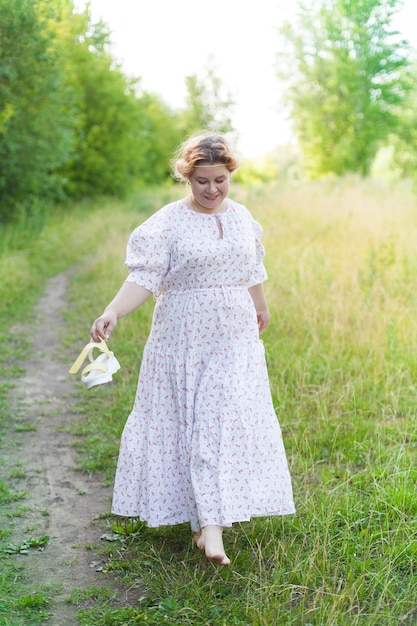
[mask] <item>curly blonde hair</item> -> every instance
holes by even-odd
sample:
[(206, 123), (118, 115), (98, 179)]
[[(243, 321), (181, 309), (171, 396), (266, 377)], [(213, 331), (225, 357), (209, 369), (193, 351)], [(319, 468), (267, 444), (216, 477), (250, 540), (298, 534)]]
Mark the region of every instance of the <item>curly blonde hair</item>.
[(209, 131), (205, 131), (192, 136), (181, 144), (174, 158), (171, 162), (173, 177), (181, 181), (188, 181), (190, 176), (196, 167), (200, 165), (205, 165), (224, 164), (231, 173), (238, 168), (240, 164), (239, 159), (233, 151), (228, 141), (223, 134)]

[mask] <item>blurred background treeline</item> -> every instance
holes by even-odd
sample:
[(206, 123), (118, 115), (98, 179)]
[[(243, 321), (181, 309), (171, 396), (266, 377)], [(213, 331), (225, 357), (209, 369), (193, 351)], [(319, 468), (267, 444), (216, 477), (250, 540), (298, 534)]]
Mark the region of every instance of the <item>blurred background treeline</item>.
[[(103, 22), (93, 23), (89, 9), (78, 11), (72, 0), (0, 0), (0, 219), (3, 223), (44, 210), (50, 204), (68, 211), (72, 201), (102, 195), (123, 197), (137, 187), (170, 183), (169, 162), (177, 145), (189, 134), (203, 127), (233, 133), (233, 97), (220, 79), (214, 63), (209, 57), (203, 75), (186, 76), (187, 99), (183, 109), (172, 109), (160, 94), (143, 91), (140, 79), (127, 76), (111, 52), (109, 27)], [(300, 4), (296, 20), (277, 31), (277, 79), (281, 85), (296, 140), (289, 146), (280, 146), (277, 131), (277, 150), (261, 159), (245, 161), (234, 181), (248, 185), (270, 181), (315, 179), (355, 173), (365, 177), (377, 174), (392, 178), (415, 177), (417, 159), (417, 80), (415, 51), (393, 27), (393, 19), (401, 6), (400, 0), (315, 0)]]

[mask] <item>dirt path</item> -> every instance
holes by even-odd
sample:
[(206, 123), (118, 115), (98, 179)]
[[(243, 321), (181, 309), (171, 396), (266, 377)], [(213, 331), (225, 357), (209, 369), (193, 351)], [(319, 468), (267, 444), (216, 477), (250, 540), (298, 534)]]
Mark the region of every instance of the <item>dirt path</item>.
[[(98, 478), (74, 471), (76, 457), (69, 428), (76, 418), (71, 413), (71, 396), (75, 382), (66, 372), (70, 364), (57, 357), (65, 327), (61, 315), (66, 303), (68, 276), (63, 274), (49, 280), (44, 294), (34, 311), (30, 327), (14, 327), (12, 331), (27, 334), (35, 352), (24, 365), (26, 372), (12, 392), (11, 430), (2, 441), (2, 463), (0, 467), (0, 479), (12, 486), (15, 491), (27, 491), (28, 496), (16, 505), (30, 508), (21, 517), (12, 519), (15, 530), (11, 541), (16, 545), (27, 539), (49, 534), (50, 539), (43, 552), (31, 550), (29, 555), (13, 557), (23, 561), (27, 569), (29, 586), (52, 585), (60, 590), (53, 597), (52, 615), (48, 621), (51, 626), (71, 626), (79, 623), (76, 617), (76, 607), (66, 601), (72, 590), (108, 583), (104, 574), (98, 572), (100, 565), (94, 552), (85, 548), (87, 544), (100, 544), (100, 537), (109, 530), (105, 519), (94, 520), (110, 509), (111, 490), (100, 485)], [(31, 426), (34, 430), (23, 430)]]

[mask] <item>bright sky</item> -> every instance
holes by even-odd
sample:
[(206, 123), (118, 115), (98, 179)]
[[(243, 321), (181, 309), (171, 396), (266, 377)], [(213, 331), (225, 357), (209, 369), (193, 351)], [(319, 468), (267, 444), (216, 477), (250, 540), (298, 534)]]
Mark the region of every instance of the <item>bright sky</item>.
[[(280, 101), (281, 93), (275, 70), (275, 58), (278, 51), (277, 30), (286, 18), (291, 20), (298, 3), (294, 0), (256, 0), (246, 3), (241, 0), (207, 0), (201, 3), (195, 0), (89, 0), (93, 21), (103, 19), (112, 30), (113, 56), (121, 62), (126, 73), (140, 78), (143, 90), (156, 92), (169, 104), (175, 107), (183, 106), (186, 93), (185, 76), (192, 74), (204, 75), (209, 56), (213, 57), (218, 75), (231, 91), (235, 102), (233, 122), (239, 136), (239, 148), (247, 158), (261, 156), (278, 145), (286, 144), (291, 138), (290, 126)], [(398, 23), (407, 39), (416, 41), (417, 0), (404, 0)], [(75, 7), (82, 8), (86, 5), (85, 0), (75, 0)]]

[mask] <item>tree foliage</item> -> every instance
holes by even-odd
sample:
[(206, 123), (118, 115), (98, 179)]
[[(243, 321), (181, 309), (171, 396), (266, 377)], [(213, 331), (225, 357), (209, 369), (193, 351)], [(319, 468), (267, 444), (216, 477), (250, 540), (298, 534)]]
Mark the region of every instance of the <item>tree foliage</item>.
[(68, 103), (71, 98), (60, 67), (56, 52), (53, 47), (51, 34), (47, 32), (45, 25), (37, 13), (34, 0), (0, 0), (0, 197), (1, 205), (0, 214), (9, 213), (11, 202), (50, 192), (57, 183), (53, 174), (67, 160), (72, 148), (72, 139), (77, 123), (73, 115), (67, 115)]
[(182, 136), (178, 116), (158, 96), (141, 91), (138, 79), (128, 78), (109, 52), (109, 30), (103, 22), (93, 24), (88, 9), (81, 13), (76, 12), (72, 0), (0, 0), (0, 219), (7, 219), (16, 209), (17, 204), (29, 205), (36, 196), (56, 198), (90, 196), (100, 194), (124, 194), (136, 182), (149, 184), (165, 181), (169, 173), (168, 161)]
[(390, 141), (394, 149), (394, 165), (399, 168), (402, 176), (417, 179), (417, 60), (414, 59), (412, 75), (412, 87), (408, 94), (400, 115), (400, 123), (395, 133), (390, 137)]
[(10, 219), (19, 206), (20, 212), (40, 198), (59, 200), (102, 194), (123, 195), (135, 184), (159, 184), (169, 178), (169, 162), (177, 145), (187, 135), (202, 127), (227, 131), (232, 128), (229, 112), (232, 102), (212, 65), (208, 65), (206, 77), (189, 76), (186, 80), (188, 92), (187, 104), (184, 111), (173, 111), (159, 95), (142, 91), (139, 78), (128, 78), (112, 55), (109, 29), (103, 22), (93, 23), (88, 8), (81, 12), (76, 11), (73, 0), (0, 0), (0, 220)]
[(311, 9), (302, 4), (295, 24), (286, 23), (280, 32), (288, 49), (285, 54), (285, 67), (280, 74), (288, 81), (287, 100), (290, 106), (295, 131), (302, 147), (307, 171), (312, 177), (333, 173), (337, 175), (352, 171), (367, 175), (372, 161), (380, 145), (398, 126), (400, 109), (409, 87), (407, 44), (392, 27), (392, 19), (400, 4), (400, 0), (318, 0)]
[[(66, 71), (73, 88), (78, 94), (78, 115), (80, 122), (79, 131), (75, 139), (75, 149), (73, 157), (62, 170), (65, 177), (64, 188), (69, 195), (78, 196), (101, 194), (125, 194), (135, 182), (161, 182), (167, 178), (167, 162), (178, 140), (179, 132), (168, 131), (169, 126), (175, 129), (175, 115), (158, 96), (141, 92), (139, 79), (127, 77), (109, 52), (110, 37), (108, 27), (103, 23), (92, 24), (88, 10), (79, 16), (68, 12), (73, 2), (69, 0), (60, 0), (62, 18), (56, 22), (62, 57), (65, 61)], [(161, 152), (160, 133), (164, 133), (164, 148)]]

